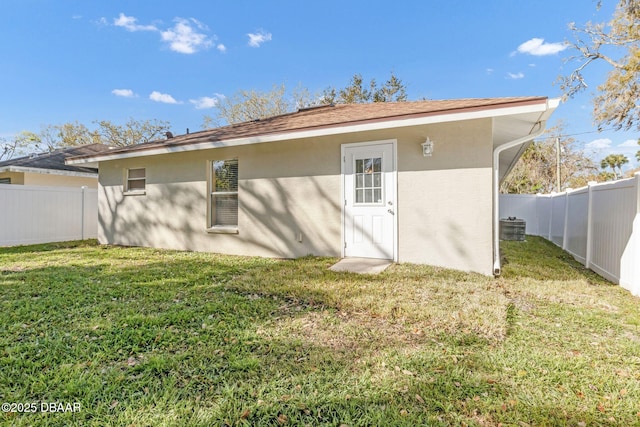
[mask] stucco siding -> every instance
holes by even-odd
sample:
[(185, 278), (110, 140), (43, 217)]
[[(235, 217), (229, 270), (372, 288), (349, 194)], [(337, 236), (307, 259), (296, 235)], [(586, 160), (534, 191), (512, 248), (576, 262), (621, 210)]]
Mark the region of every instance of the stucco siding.
[(54, 186), (65, 187), (79, 187), (86, 186), (89, 188), (98, 188), (98, 183), (97, 178), (84, 177), (60, 175), (50, 174), (32, 173), (24, 172), (24, 185)]
[(24, 173), (12, 172), (1, 172), (0, 174), (0, 178), (7, 178), (11, 179), (11, 184), (16, 185), (24, 185)]
[[(311, 140), (232, 148), (105, 162), (100, 163), (100, 203), (99, 240), (104, 243), (146, 246), (274, 257), (296, 257), (310, 254), (340, 256), (341, 228), (339, 143), (326, 142), (318, 145)], [(210, 161), (239, 158), (239, 201), (238, 234), (207, 233), (207, 169)], [(146, 168), (146, 190), (144, 195), (124, 195), (122, 190), (125, 168)], [(305, 176), (305, 170), (314, 175)]]
[[(422, 130), (422, 141), (415, 135), (400, 139), (398, 145), (398, 185), (399, 261), (427, 264), (492, 275), (492, 181), (491, 120), (476, 120), (465, 122), (433, 125)], [(426, 135), (435, 143), (432, 157), (423, 157), (419, 147)]]
[[(103, 243), (182, 249), (233, 254), (289, 258), (307, 255), (340, 256), (342, 249), (342, 184), (340, 151), (342, 144), (387, 140), (397, 140), (397, 172), (398, 258), (400, 262), (421, 263), (492, 274), (492, 192), (491, 119), (481, 119), (452, 123), (427, 125), (284, 142), (277, 142), (100, 162), (99, 218), (99, 241)], [(239, 163), (239, 201), (238, 234), (207, 233), (207, 169), (210, 161), (237, 158)], [(126, 168), (146, 168), (146, 195), (123, 195), (123, 184)], [(423, 157), (420, 145), (428, 135), (435, 143), (433, 157)]]

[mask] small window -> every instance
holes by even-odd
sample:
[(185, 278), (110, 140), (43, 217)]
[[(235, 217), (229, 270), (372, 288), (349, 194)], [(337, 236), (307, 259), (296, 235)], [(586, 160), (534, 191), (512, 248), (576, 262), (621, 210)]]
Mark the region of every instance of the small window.
[(211, 167), (210, 198), (209, 202), (210, 212), (210, 228), (235, 229), (238, 225), (238, 159), (227, 160), (211, 161)]
[(144, 192), (146, 183), (146, 172), (145, 168), (138, 168), (134, 169), (128, 169), (127, 172), (125, 192)]
[(0, 178), (0, 184), (11, 184), (11, 178)]

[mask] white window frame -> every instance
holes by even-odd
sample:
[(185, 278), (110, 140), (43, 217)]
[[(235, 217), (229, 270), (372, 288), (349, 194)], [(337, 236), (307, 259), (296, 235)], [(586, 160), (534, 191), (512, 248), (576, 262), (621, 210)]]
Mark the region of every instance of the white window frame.
[[(142, 195), (146, 194), (146, 183), (147, 175), (146, 168), (142, 167), (136, 168), (128, 168), (125, 170), (124, 185), (124, 195)], [(130, 181), (144, 181), (144, 189), (130, 189)], [(129, 172), (133, 170), (144, 170), (144, 177), (139, 177), (131, 178)]]
[[(215, 195), (236, 195), (238, 198), (238, 214), (239, 212), (239, 191), (224, 191), (225, 192), (215, 191), (215, 181), (214, 163), (221, 161), (236, 161), (238, 165), (238, 171), (239, 169), (239, 161), (237, 157), (235, 158), (209, 160), (207, 168), (208, 169), (207, 178), (208, 185), (207, 192), (207, 232), (217, 234), (239, 234), (238, 224), (234, 225), (217, 225), (213, 224), (214, 218), (214, 214), (212, 205)], [(239, 182), (238, 183), (238, 190), (239, 190)], [(235, 178), (239, 180), (240, 177)]]

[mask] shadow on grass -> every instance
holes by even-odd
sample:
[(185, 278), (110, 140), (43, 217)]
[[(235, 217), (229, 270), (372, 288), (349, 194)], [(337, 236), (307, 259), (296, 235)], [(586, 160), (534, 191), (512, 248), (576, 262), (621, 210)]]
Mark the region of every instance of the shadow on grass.
[[(594, 408), (582, 409), (581, 404), (542, 403), (531, 396), (546, 393), (545, 386), (532, 381), (532, 394), (522, 393), (524, 377), (518, 377), (521, 360), (511, 364), (500, 358), (501, 345), (470, 337), (474, 334), (432, 336), (409, 342), (380, 339), (339, 316), (347, 298), (359, 298), (369, 287), (380, 289), (401, 277), (410, 278), (407, 288), (431, 272), (438, 290), (446, 280), (461, 289), (465, 282), (479, 282), (477, 294), (491, 291), (493, 280), (464, 274), (402, 266), (379, 276), (342, 275), (325, 270), (334, 260), (309, 258), (295, 261), (281, 261), (164, 251), (109, 248), (89, 254), (86, 266), (52, 263), (0, 274), (0, 395), (3, 401), (80, 401), (84, 410), (77, 414), (0, 414), (0, 420), (15, 425), (342, 425), (492, 425), (522, 421), (533, 425), (602, 424), (604, 420)], [(312, 335), (320, 327), (336, 336), (352, 334), (357, 347), (334, 347)], [(512, 264), (540, 273), (527, 263), (538, 259), (511, 250)], [(341, 279), (343, 295), (316, 285)], [(398, 299), (397, 288), (388, 285), (378, 299)], [(542, 255), (556, 259), (558, 269), (567, 262), (540, 244)], [(527, 354), (538, 340), (534, 338), (517, 350)], [(395, 318), (403, 334), (403, 318)]]
[(89, 239), (87, 240), (68, 241), (60, 242), (55, 242), (32, 245), (22, 245), (6, 247), (0, 247), (0, 256), (6, 254), (22, 254), (31, 253), (46, 252), (64, 249), (82, 248), (87, 247), (99, 247), (96, 239)]

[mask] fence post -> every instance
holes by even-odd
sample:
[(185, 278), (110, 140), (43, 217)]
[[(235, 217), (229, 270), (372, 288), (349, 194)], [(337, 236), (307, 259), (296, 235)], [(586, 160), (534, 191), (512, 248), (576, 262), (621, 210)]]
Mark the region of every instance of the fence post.
[(562, 250), (566, 250), (568, 245), (567, 244), (568, 225), (569, 207), (569, 194), (571, 190), (571, 188), (567, 188), (565, 191), (565, 204), (564, 221), (562, 241)]
[(552, 231), (553, 217), (553, 213), (554, 197), (556, 193), (553, 190), (550, 195), (550, 199), (549, 218), (549, 222), (547, 240), (552, 241)]
[(593, 219), (592, 215), (593, 207), (593, 186), (598, 182), (594, 181), (588, 181), (588, 199), (587, 222), (586, 252), (585, 259), (585, 266), (588, 270), (590, 268), (592, 256), (592, 235)]
[(81, 189), (81, 240), (85, 240), (85, 217), (86, 211), (85, 213), (86, 205), (86, 191), (88, 187), (86, 186), (82, 186)]

